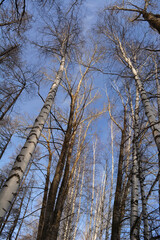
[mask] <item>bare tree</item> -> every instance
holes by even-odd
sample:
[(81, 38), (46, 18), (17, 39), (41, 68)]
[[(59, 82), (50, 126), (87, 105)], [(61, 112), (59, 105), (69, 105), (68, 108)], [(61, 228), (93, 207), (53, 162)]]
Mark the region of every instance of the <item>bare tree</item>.
[[(51, 88), (44, 104), (40, 112), (40, 113), (36, 119), (27, 139), (25, 144), (22, 149), (20, 153), (17, 157), (14, 165), (12, 169), (9, 177), (6, 181), (6, 183), (3, 187), (0, 194), (1, 208), (0, 213), (1, 221), (3, 221), (3, 218), (9, 209), (16, 192), (21, 181), (24, 173), (32, 155), (36, 146), (44, 125), (46, 121), (51, 110), (58, 87), (61, 81), (64, 69), (66, 56), (67, 51), (76, 40), (77, 38), (77, 33), (79, 33), (79, 29), (75, 19), (73, 16), (73, 11), (71, 8), (71, 13), (67, 15), (68, 17), (67, 19), (63, 17), (59, 12), (58, 19), (62, 24), (57, 26), (55, 24), (55, 29), (54, 33), (55, 41), (59, 42), (57, 51), (61, 57), (59, 70), (58, 70), (56, 78)], [(61, 8), (58, 8), (58, 12), (59, 10)]]

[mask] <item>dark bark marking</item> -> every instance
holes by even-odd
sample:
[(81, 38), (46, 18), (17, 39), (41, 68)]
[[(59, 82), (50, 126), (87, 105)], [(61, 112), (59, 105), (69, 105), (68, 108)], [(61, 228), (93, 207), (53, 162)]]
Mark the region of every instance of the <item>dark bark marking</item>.
[(22, 167), (14, 167), (13, 170), (17, 170), (22, 172), (23, 173), (25, 172), (20, 168)]
[(9, 179), (6, 180), (6, 182), (10, 180), (11, 178), (15, 177), (19, 178), (18, 179), (17, 183), (20, 183), (20, 177), (18, 173), (14, 173), (16, 174), (13, 174), (7, 178)]
[(14, 197), (18, 194), (13, 192), (12, 191), (12, 195), (14, 195)]
[(30, 137), (34, 135), (35, 135), (36, 138), (38, 138), (37, 135), (37, 133), (31, 132), (29, 136)]
[(20, 155), (18, 155), (16, 159), (17, 162), (21, 162)]

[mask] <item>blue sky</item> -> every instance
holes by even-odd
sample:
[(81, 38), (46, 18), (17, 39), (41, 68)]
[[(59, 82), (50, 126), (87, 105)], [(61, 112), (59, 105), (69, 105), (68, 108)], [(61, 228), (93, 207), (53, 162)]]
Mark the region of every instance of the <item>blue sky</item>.
[[(29, 95), (26, 93), (22, 94), (22, 95), (18, 100), (14, 109), (15, 115), (18, 113), (19, 115), (24, 114), (24, 118), (28, 118), (35, 119), (38, 114), (40, 110), (43, 105), (42, 101), (38, 95), (37, 94), (37, 89), (36, 89), (34, 94)], [(104, 0), (95, 1), (89, 0), (85, 1), (85, 9), (84, 28), (84, 32), (86, 32), (90, 28), (92, 24), (96, 22), (96, 17), (98, 10), (102, 8), (104, 4)], [(35, 64), (38, 62), (36, 61), (41, 62), (41, 57), (43, 61), (43, 56), (39, 54), (34, 46), (26, 45), (26, 49), (24, 49), (23, 56), (24, 54), (24, 59), (26, 59), (29, 64)], [(15, 150), (18, 145), (22, 143), (22, 140), (14, 136), (6, 151), (1, 160), (1, 166), (8, 162), (9, 160), (9, 156), (10, 156), (15, 153)], [(104, 78), (99, 76), (97, 80), (95, 78), (95, 86), (101, 90), (104, 89)], [(46, 97), (50, 87), (49, 83), (45, 84), (44, 81), (41, 87), (41, 93), (44, 98)], [(60, 91), (57, 95), (59, 105), (63, 106), (64, 108), (67, 101), (62, 98), (61, 99), (61, 95)], [(30, 29), (32, 30), (29, 30), (29, 34), (31, 35), (31, 39), (35, 39), (38, 35), (35, 30)], [(52, 63), (54, 66), (54, 62), (48, 62), (49, 67), (51, 67)], [(99, 104), (100, 104), (104, 101), (102, 100), (101, 99)], [(99, 121), (103, 121), (102, 119)], [(35, 25), (36, 27), (36, 22)]]

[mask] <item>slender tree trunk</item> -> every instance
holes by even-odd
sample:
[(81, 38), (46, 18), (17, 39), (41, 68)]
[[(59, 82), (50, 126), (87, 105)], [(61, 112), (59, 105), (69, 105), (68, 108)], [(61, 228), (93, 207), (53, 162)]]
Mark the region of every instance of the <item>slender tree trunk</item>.
[[(68, 199), (67, 203), (67, 207), (66, 216), (68, 216), (65, 223), (64, 222), (65, 227), (64, 225), (63, 238), (62, 236), (63, 240), (68, 240), (70, 233), (70, 225), (72, 221), (72, 212), (74, 211), (72, 211), (74, 203), (72, 205), (72, 203), (74, 200), (74, 190), (75, 190), (74, 186), (75, 180), (77, 185), (77, 180), (76, 176), (77, 170), (77, 168), (76, 168), (73, 175), (73, 180), (70, 187), (67, 198), (68, 198), (67, 201)], [(75, 179), (76, 177), (76, 180)]]
[(30, 191), (30, 193), (28, 197), (27, 206), (26, 204), (25, 210), (23, 216), (23, 217), (20, 224), (16, 235), (15, 240), (17, 240), (21, 229), (22, 225), (24, 221), (25, 215), (26, 215), (29, 204), (31, 196), (32, 191)]
[(57, 199), (54, 211), (53, 210), (53, 214), (51, 214), (50, 222), (47, 224), (49, 225), (46, 233), (45, 234), (47, 235), (44, 235), (44, 231), (42, 235), (42, 240), (57, 240), (58, 232), (59, 232), (60, 220), (61, 218), (64, 205), (68, 192), (70, 184), (69, 180), (70, 166), (71, 157), (75, 139), (75, 132), (73, 136), (72, 134), (72, 139), (70, 145), (66, 163), (64, 174), (60, 188)]
[(9, 144), (12, 137), (14, 133), (15, 132), (12, 132), (7, 140), (7, 141), (4, 147), (3, 148), (3, 149), (0, 154), (0, 159), (1, 159), (8, 145)]
[(3, 111), (0, 117), (0, 121), (3, 119), (6, 114), (11, 108), (15, 103), (21, 94), (25, 87), (25, 84), (20, 90), (16, 96), (15, 96), (11, 102), (7, 107), (4, 112)]
[(122, 182), (123, 169), (124, 153), (126, 137), (126, 127), (127, 129), (126, 122), (126, 106), (124, 109), (124, 127), (123, 125), (121, 140), (119, 158), (118, 169), (117, 182), (115, 195), (113, 211), (112, 228), (111, 240), (120, 240), (121, 222), (120, 216), (121, 200)]
[(4, 220), (3, 224), (1, 224), (0, 232), (0, 236), (2, 233), (4, 228), (7, 223), (8, 219), (10, 215), (15, 202), (16, 202), (18, 195), (24, 184), (27, 177), (32, 164), (31, 161), (28, 167), (27, 171), (25, 175), (25, 177), (24, 177), (19, 189), (18, 190), (17, 194), (13, 201), (9, 211), (6, 216), (5, 221)]
[(154, 112), (149, 100), (147, 96), (147, 94), (144, 88), (141, 80), (139, 76), (138, 70), (134, 67), (129, 57), (128, 58), (124, 48), (123, 47), (121, 42), (119, 40), (119, 47), (123, 56), (123, 57), (125, 61), (128, 65), (132, 72), (134, 76), (136, 85), (141, 97), (142, 102), (144, 106), (146, 116), (147, 116), (150, 126), (152, 130), (153, 135), (159, 154), (160, 152), (160, 124), (156, 121), (155, 112)]
[(69, 205), (72, 206), (71, 209), (71, 213), (70, 213), (71, 215), (68, 222), (68, 226), (67, 237), (64, 239), (66, 240), (70, 239), (71, 231), (71, 224), (72, 222), (75, 209), (76, 200), (77, 196), (79, 182), (81, 167), (79, 163), (79, 165), (78, 172), (76, 180), (75, 188), (71, 188), (75, 191), (72, 191), (71, 199), (72, 203)]
[(114, 167), (114, 154), (113, 143), (114, 139), (113, 132), (113, 122), (111, 119), (111, 142), (112, 158), (112, 164), (111, 179), (111, 184), (110, 188), (109, 201), (108, 212), (107, 221), (106, 228), (105, 239), (108, 240), (109, 236), (109, 230), (111, 218), (111, 211), (112, 213), (111, 208), (112, 197), (113, 191), (113, 183)]
[[(69, 206), (73, 206), (69, 209), (68, 214), (69, 215), (71, 216), (67, 219), (67, 221), (66, 226), (63, 239), (66, 240), (68, 240), (70, 236), (71, 224), (71, 223), (73, 219), (73, 217), (75, 206), (77, 195), (78, 188), (80, 175), (81, 168), (81, 164), (80, 163), (78, 169), (77, 178), (76, 175), (77, 168), (75, 168), (74, 173), (73, 180), (71, 186), (71, 190), (69, 194), (68, 193), (69, 201)], [(78, 138), (78, 146), (77, 151), (79, 151), (81, 142), (81, 134), (82, 128), (80, 125), (80, 129), (78, 133), (79, 137)], [(76, 114), (77, 110), (76, 112), (75, 110), (75, 116)], [(76, 184), (73, 183), (76, 181), (76, 183)], [(76, 180), (75, 181), (75, 176), (76, 178)], [(74, 188), (74, 184), (75, 186)]]
[[(155, 70), (156, 80), (157, 94), (157, 98), (158, 112), (158, 120), (160, 123), (160, 87), (158, 75), (158, 67), (156, 61), (157, 60), (154, 60), (155, 64)], [(159, 215), (160, 213), (160, 176), (159, 178)], [(160, 172), (160, 153), (158, 154), (159, 166), (159, 174)]]
[(98, 232), (100, 216), (99, 211), (100, 209), (99, 198), (101, 194), (101, 192), (99, 195), (100, 189), (100, 187), (98, 187), (97, 192), (95, 195), (95, 211), (93, 223), (93, 229), (91, 237), (92, 240), (96, 240)]
[(15, 229), (17, 225), (21, 211), (23, 203), (25, 197), (27, 192), (27, 188), (26, 188), (23, 194), (23, 196), (21, 200), (21, 202), (16, 215), (15, 219), (11, 228), (9, 231), (9, 236), (8, 234), (7, 240), (12, 240), (12, 236)]
[(41, 212), (39, 222), (37, 237), (37, 240), (40, 240), (41, 238), (43, 226), (44, 225), (45, 213), (47, 201), (48, 191), (50, 176), (50, 172), (52, 157), (52, 153), (50, 147), (50, 142), (49, 144), (50, 139), (49, 137), (47, 144), (47, 148), (49, 152), (49, 158), (47, 170), (46, 179), (45, 183), (44, 194), (43, 199)]
[(134, 122), (133, 126), (134, 128), (133, 147), (133, 152), (132, 157), (133, 155), (132, 166), (132, 173), (131, 198), (131, 225), (130, 236), (131, 240), (135, 240), (139, 239), (138, 232), (139, 234), (138, 227), (138, 203), (139, 191), (139, 187), (138, 164), (138, 157), (136, 149), (138, 139), (139, 127), (139, 123), (138, 125), (139, 119), (139, 94), (137, 89), (136, 94), (136, 102), (135, 107)]
[(140, 186), (141, 192), (142, 208), (142, 212), (144, 227), (144, 240), (149, 240), (149, 228), (148, 221), (147, 206), (147, 200), (145, 195), (144, 186), (144, 181), (143, 170), (141, 164), (141, 160), (139, 157), (139, 176)]
[(104, 228), (105, 230), (106, 228), (104, 213), (105, 206), (105, 202), (106, 196), (105, 198), (106, 192), (107, 176), (107, 161), (106, 163), (105, 173), (104, 180), (102, 193), (101, 202), (101, 210), (100, 215), (101, 213), (100, 227), (99, 236), (99, 240), (102, 240), (103, 232)]
[(96, 161), (95, 156), (96, 146), (97, 138), (94, 144), (93, 142), (93, 168), (92, 183), (92, 195), (91, 202), (90, 215), (89, 228), (89, 232), (88, 239), (92, 239), (91, 235), (92, 225), (93, 213), (94, 197), (95, 185), (94, 187), (95, 183), (94, 185), (95, 181), (95, 159)]
[(49, 225), (51, 222), (51, 217), (55, 206), (57, 193), (59, 185), (63, 175), (63, 171), (65, 164), (65, 163), (69, 148), (69, 143), (71, 139), (72, 135), (72, 131), (74, 112), (74, 106), (75, 102), (71, 101), (70, 115), (69, 117), (68, 124), (64, 140), (62, 148), (61, 153), (56, 169), (53, 180), (51, 184), (49, 192), (48, 197), (46, 208), (44, 225), (41, 239), (44, 240), (47, 235), (47, 230), (48, 232)]
[(3, 219), (5, 215), (8, 211), (16, 194), (17, 190), (25, 172), (28, 164), (31, 158), (36, 146), (44, 125), (47, 119), (52, 107), (57, 90), (62, 78), (63, 74), (65, 61), (65, 57), (62, 57), (59, 70), (56, 77), (55, 81), (52, 86), (47, 97), (45, 102), (40, 112), (40, 113), (36, 119), (34, 124), (24, 145), (20, 153), (17, 157), (13, 167), (7, 180), (0, 193), (0, 222), (4, 220)]
[(84, 179), (85, 168), (86, 156), (84, 158), (84, 162), (82, 176), (81, 184), (80, 191), (79, 202), (77, 216), (75, 226), (73, 235), (73, 239), (71, 240), (75, 240), (77, 232), (77, 228), (79, 220), (81, 205), (81, 200), (83, 187)]

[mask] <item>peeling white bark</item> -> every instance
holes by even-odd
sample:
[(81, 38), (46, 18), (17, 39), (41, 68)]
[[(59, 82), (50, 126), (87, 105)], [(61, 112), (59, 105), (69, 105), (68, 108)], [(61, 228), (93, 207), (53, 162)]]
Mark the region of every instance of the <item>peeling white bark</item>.
[(40, 113), (36, 119), (27, 139), (20, 153), (17, 157), (16, 159), (13, 167), (8, 178), (5, 183), (0, 193), (0, 222), (4, 220), (3, 219), (5, 215), (8, 211), (17, 192), (17, 190), (22, 179), (28, 164), (31, 158), (36, 146), (44, 125), (46, 121), (51, 110), (58, 87), (61, 81), (64, 69), (65, 61), (65, 57), (62, 57), (59, 70), (56, 77), (55, 81), (52, 86), (49, 92), (45, 102), (40, 112)]

